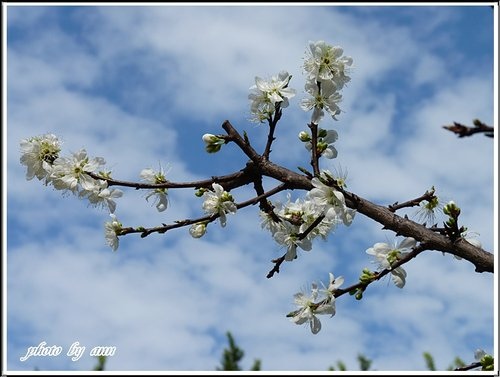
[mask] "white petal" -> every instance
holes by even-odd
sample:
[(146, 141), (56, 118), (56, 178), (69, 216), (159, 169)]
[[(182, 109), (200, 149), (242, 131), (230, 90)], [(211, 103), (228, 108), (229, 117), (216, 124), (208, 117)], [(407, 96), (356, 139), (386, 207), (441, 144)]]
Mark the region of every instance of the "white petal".
[(311, 332), (314, 334), (317, 334), (321, 329), (321, 323), (319, 319), (315, 316), (313, 315), (310, 321)]
[(403, 288), (405, 284), (405, 279), (407, 275), (406, 271), (401, 267), (399, 267), (391, 271), (393, 281), (395, 285), (399, 288)]

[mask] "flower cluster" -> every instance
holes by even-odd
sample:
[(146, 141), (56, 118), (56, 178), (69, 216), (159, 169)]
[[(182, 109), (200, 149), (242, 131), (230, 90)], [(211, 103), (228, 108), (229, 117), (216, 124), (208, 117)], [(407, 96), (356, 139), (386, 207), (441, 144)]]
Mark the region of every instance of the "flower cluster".
[(47, 185), (51, 184), (56, 189), (66, 193), (70, 192), (82, 198), (88, 199), (91, 205), (107, 207), (111, 213), (115, 213), (116, 205), (114, 199), (119, 198), (123, 194), (121, 190), (109, 188), (106, 180), (94, 178), (87, 173), (99, 174), (103, 177), (109, 177), (109, 174), (98, 170), (106, 164), (102, 157), (89, 158), (84, 148), (68, 157), (59, 156), (61, 142), (52, 134), (47, 134), (27, 139), (23, 139), (20, 144), (21, 148), (21, 155), (20, 162), (27, 167), (26, 179), (30, 180), (35, 176)]
[(336, 314), (335, 301), (335, 291), (344, 283), (344, 277), (339, 277), (335, 278), (333, 274), (329, 272), (329, 285), (323, 289), (319, 289), (316, 283), (311, 283), (311, 293), (309, 296), (304, 292), (299, 292), (294, 295), (295, 304), (300, 308), (295, 311), (288, 314), (287, 317), (291, 317), (291, 321), (299, 325), (309, 322), (311, 331), (313, 334), (317, 334), (321, 329), (321, 322), (315, 315), (329, 315), (332, 317)]
[(314, 187), (307, 195), (320, 207), (323, 207), (326, 218), (335, 218), (341, 220), (345, 226), (349, 226), (352, 222), (355, 215), (356, 211), (347, 207), (345, 201), (344, 195), (338, 190), (334, 188), (336, 186), (343, 189), (345, 185), (345, 177), (336, 178), (329, 170), (323, 170), (319, 177), (314, 177), (311, 181)]
[(277, 76), (273, 76), (270, 80), (265, 80), (259, 77), (255, 77), (255, 84), (250, 88), (251, 92), (248, 97), (251, 102), (251, 121), (259, 123), (271, 120), (278, 106), (281, 108), (286, 108), (289, 104), (289, 99), (295, 96), (295, 90), (288, 87), (289, 82), (292, 76), (287, 71), (282, 71)]
[(392, 265), (410, 252), (416, 245), (416, 240), (410, 237), (407, 237), (398, 244), (394, 242), (393, 246), (386, 243), (377, 243), (372, 247), (366, 250), (366, 253), (375, 257), (376, 261), (381, 269), (387, 269), (391, 270), (392, 279), (395, 285), (400, 288), (404, 287), (406, 280), (407, 272), (400, 266), (393, 269)]
[(26, 179), (29, 180), (36, 176), (40, 180), (46, 179), (50, 174), (54, 161), (59, 157), (59, 153), (61, 149), (61, 144), (57, 137), (51, 133), (43, 135), (21, 140), (20, 144), (21, 150), (21, 155), (20, 162), (27, 167)]
[(289, 195), (287, 203), (273, 203), (274, 208), (273, 215), (262, 211), (260, 213), (262, 220), (261, 227), (269, 230), (277, 243), (287, 248), (285, 256), (285, 261), (291, 261), (297, 257), (297, 246), (306, 251), (310, 251), (312, 247), (312, 240), (318, 236), (325, 239), (332, 230), (340, 223), (350, 225), (355, 214), (354, 210), (347, 208), (343, 194), (339, 191), (326, 184), (328, 178), (333, 179), (329, 171), (322, 171), (322, 178), (313, 178), (312, 183), (314, 187), (307, 195), (306, 199), (299, 198), (292, 202)]
[(338, 105), (342, 98), (340, 91), (350, 79), (346, 72), (348, 67), (352, 65), (352, 58), (344, 56), (342, 48), (330, 46), (323, 41), (309, 42), (309, 49), (303, 66), (306, 76), (305, 91), (311, 96), (302, 101), (301, 105), (302, 109), (306, 111), (313, 110), (311, 122), (318, 125), (324, 115), (325, 109), (336, 121), (336, 117), (341, 111)]
[[(26, 179), (30, 180), (36, 177), (47, 185), (51, 185), (57, 190), (75, 195), (82, 199), (87, 199), (91, 205), (108, 209), (112, 219), (104, 224), (106, 242), (115, 251), (118, 247), (118, 237), (123, 226), (115, 217), (116, 205), (115, 199), (122, 197), (123, 193), (121, 190), (109, 187), (107, 179), (111, 179), (111, 173), (102, 170), (106, 161), (101, 157), (90, 158), (84, 148), (66, 157), (60, 156), (61, 144), (57, 137), (52, 134), (45, 134), (20, 141), (21, 152), (20, 162), (27, 167)], [(147, 202), (153, 196), (158, 211), (162, 212), (168, 207), (167, 188), (158, 188), (149, 191), (146, 195)], [(159, 184), (167, 182), (163, 171), (160, 166), (160, 171), (156, 172), (150, 168), (142, 170), (140, 175), (143, 180), (152, 184)]]

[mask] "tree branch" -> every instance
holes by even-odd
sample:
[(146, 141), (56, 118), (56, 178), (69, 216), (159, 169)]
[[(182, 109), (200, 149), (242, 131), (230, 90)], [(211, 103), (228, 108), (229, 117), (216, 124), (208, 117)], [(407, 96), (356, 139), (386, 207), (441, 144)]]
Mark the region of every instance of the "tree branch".
[[(383, 225), (385, 229), (393, 230), (396, 234), (413, 238), (420, 242), (424, 243), (431, 249), (453, 254), (474, 264), (477, 272), (494, 272), (494, 255), (469, 243), (465, 239), (460, 238), (453, 242), (444, 235), (438, 234), (422, 225), (411, 220), (400, 217), (389, 209), (371, 202), (345, 190), (339, 189), (344, 195), (347, 206)], [(310, 180), (307, 176), (302, 175), (263, 159), (249, 145), (245, 144), (229, 121), (224, 121), (223, 128), (236, 140), (241, 140), (238, 145), (256, 164), (262, 175), (268, 176), (287, 184), (289, 189), (311, 190), (313, 186)]]
[(489, 126), (488, 126), (476, 118), (473, 122), (475, 127), (468, 127), (460, 123), (456, 122), (452, 125), (447, 125), (442, 127), (456, 134), (459, 138), (471, 136), (477, 133), (483, 133), (485, 136), (493, 138), (494, 136), (494, 128)]

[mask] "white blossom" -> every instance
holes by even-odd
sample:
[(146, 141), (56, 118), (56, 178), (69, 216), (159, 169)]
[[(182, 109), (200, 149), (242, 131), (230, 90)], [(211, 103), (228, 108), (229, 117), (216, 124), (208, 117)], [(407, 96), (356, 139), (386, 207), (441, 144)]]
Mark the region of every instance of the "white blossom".
[(316, 177), (311, 180), (314, 188), (309, 191), (308, 197), (316, 203), (319, 207), (323, 207), (327, 218), (334, 219), (340, 219), (347, 227), (351, 224), (355, 215), (356, 211), (347, 207), (345, 201), (344, 195), (339, 191), (332, 187), (323, 183), (323, 180), (327, 181), (334, 178), (330, 171), (324, 170), (321, 174), (322, 179)]
[(303, 99), (300, 106), (305, 111), (309, 111), (313, 108), (313, 113), (310, 121), (315, 124), (319, 124), (324, 115), (324, 109), (331, 115), (334, 120), (337, 120), (336, 115), (340, 114), (341, 111), (338, 104), (342, 100), (342, 96), (337, 90), (335, 84), (331, 81), (315, 82), (317, 81), (307, 81), (305, 87), (306, 92), (310, 95), (310, 97)]
[(333, 296), (333, 295), (343, 283), (345, 279), (341, 276), (340, 276), (336, 278), (335, 277), (330, 271), (329, 276), (329, 284), (327, 288), (323, 290), (324, 294), (328, 297)]
[(279, 104), (281, 108), (286, 108), (289, 104), (289, 99), (295, 96), (295, 90), (288, 87), (291, 76), (288, 72), (282, 71), (276, 76), (272, 76), (271, 80), (265, 80), (259, 77), (255, 77), (255, 84), (250, 89), (250, 93), (248, 97), (251, 102), (251, 121), (258, 122), (262, 122), (271, 118), (276, 109), (276, 105)]
[[(168, 203), (168, 192), (167, 188), (156, 188), (148, 191), (145, 197), (147, 202), (153, 196), (153, 202), (156, 206), (158, 212), (162, 212), (167, 209)], [(167, 181), (163, 170), (160, 166), (160, 170), (157, 172), (150, 168), (143, 169), (140, 174), (141, 179), (151, 184), (160, 184), (168, 182)]]
[(329, 273), (330, 278), (328, 288), (320, 290), (315, 282), (311, 284), (311, 294), (308, 296), (304, 291), (294, 294), (294, 302), (299, 308), (290, 314), (291, 321), (299, 325), (309, 322), (311, 331), (313, 334), (317, 334), (321, 329), (321, 323), (317, 316), (318, 315), (330, 315), (332, 318), (336, 313), (334, 293), (344, 281), (343, 277), (335, 278), (333, 274)]
[(72, 154), (72, 157), (60, 157), (54, 161), (50, 177), (55, 188), (59, 190), (69, 190), (76, 194), (79, 190), (83, 190), (91, 192), (96, 190), (99, 186), (98, 181), (86, 173), (89, 172), (95, 172), (106, 163), (102, 157), (89, 158), (85, 149), (81, 149), (81, 150)]
[(304, 323), (309, 322), (311, 331), (313, 334), (317, 334), (321, 329), (321, 324), (320, 320), (316, 317), (315, 313), (315, 309), (314, 301), (316, 300), (318, 292), (317, 285), (313, 283), (311, 290), (312, 292), (310, 296), (309, 296), (302, 292), (296, 293), (294, 296), (294, 302), (299, 308), (296, 313), (291, 319), (295, 323), (299, 325)]
[(204, 199), (203, 208), (207, 214), (213, 215), (218, 214), (220, 218), (220, 223), (222, 227), (225, 227), (227, 219), (225, 215), (229, 213), (232, 214), (236, 213), (237, 209), (236, 205), (232, 196), (229, 192), (225, 191), (221, 185), (216, 183), (212, 184), (213, 191), (209, 190), (205, 191), (203, 195)]
[(377, 243), (372, 247), (366, 250), (366, 253), (375, 257), (380, 268), (392, 270), (391, 271), (392, 278), (395, 285), (400, 288), (403, 288), (405, 284), (407, 273), (401, 266), (393, 269), (392, 265), (412, 250), (416, 245), (416, 240), (410, 237), (406, 237), (398, 245), (395, 241), (393, 246), (386, 243)]
[(285, 256), (285, 261), (291, 261), (296, 258), (297, 254), (296, 252), (297, 246), (306, 251), (310, 251), (312, 248), (311, 238), (307, 237), (299, 238), (300, 231), (300, 227), (291, 224), (287, 222), (284, 222), (280, 229), (273, 234), (274, 239), (277, 243), (286, 247), (287, 248), (287, 252)]
[(26, 179), (29, 180), (36, 176), (39, 180), (48, 179), (51, 172), (54, 161), (59, 157), (60, 147), (60, 142), (56, 136), (52, 134), (45, 134), (40, 136), (32, 137), (28, 139), (24, 139), (20, 141), (21, 153), (20, 162), (27, 167)]
[(110, 214), (110, 216), (112, 220), (108, 222), (105, 223), (105, 237), (107, 244), (114, 250), (112, 251), (116, 251), (119, 245), (119, 242), (118, 235), (122, 228), (122, 224), (119, 222), (114, 214)]
[(350, 77), (346, 73), (348, 66), (352, 66), (352, 58), (343, 56), (343, 49), (339, 47), (334, 47), (327, 44), (323, 41), (309, 42), (309, 51), (304, 62), (304, 69), (310, 81), (332, 81), (338, 90), (342, 89), (346, 83), (350, 81)]
[(123, 193), (120, 189), (111, 189), (107, 187), (107, 183), (104, 179), (99, 181), (100, 186), (96, 186), (96, 190), (90, 192), (82, 191), (82, 193), (88, 193), (87, 198), (91, 204), (97, 207), (101, 206), (105, 206), (109, 209), (110, 213), (114, 213), (116, 209), (116, 202), (113, 200), (122, 197)]
[[(289, 195), (287, 203), (283, 204), (278, 202), (273, 204), (275, 216), (281, 221), (276, 221), (268, 214), (261, 212), (262, 221), (261, 226), (270, 231), (273, 237), (278, 244), (287, 248), (287, 252), (285, 256), (285, 261), (290, 261), (296, 258), (297, 254), (297, 247), (309, 252), (312, 248), (312, 240), (320, 235), (324, 240), (329, 233), (338, 223), (337, 219), (334, 219), (324, 216), (323, 208), (317, 205), (314, 201), (310, 200), (297, 199), (296, 201), (292, 202)], [(321, 216), (322, 220), (318, 220)]]

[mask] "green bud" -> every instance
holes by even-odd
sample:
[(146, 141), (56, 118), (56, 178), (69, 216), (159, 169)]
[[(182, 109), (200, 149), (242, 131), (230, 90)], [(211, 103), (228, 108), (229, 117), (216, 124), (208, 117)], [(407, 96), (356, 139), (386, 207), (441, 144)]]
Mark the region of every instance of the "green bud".
[(317, 146), (318, 153), (320, 154), (322, 153), (327, 149), (328, 145), (327, 143), (320, 141), (318, 141)]
[(494, 358), (490, 355), (486, 354), (486, 355), (482, 357), (480, 361), (482, 368), (482, 370), (488, 371), (492, 371), (494, 367)]
[(458, 217), (460, 213), (460, 208), (452, 201), (451, 201), (445, 205), (443, 209), (444, 214), (451, 217)]
[(231, 194), (230, 193), (225, 191), (222, 195), (221, 198), (222, 201), (234, 201), (234, 200)]
[(201, 188), (199, 189), (195, 192), (195, 196), (200, 197), (204, 196), (202, 195), (208, 190), (205, 188)]
[(311, 138), (309, 134), (305, 131), (301, 131), (298, 136), (301, 141), (303, 142), (307, 142), (311, 141)]
[(99, 176), (106, 179), (111, 179), (111, 171), (99, 171)]
[(320, 128), (318, 132), (318, 137), (323, 138), (327, 136), (327, 130)]
[(220, 144), (207, 144), (205, 148), (208, 153), (214, 153), (218, 152), (221, 148), (222, 145)]

